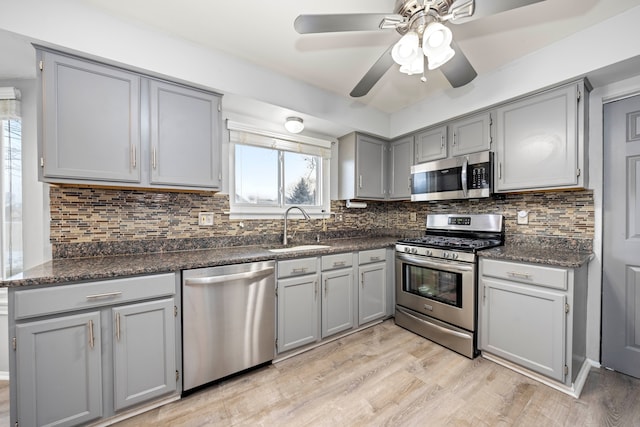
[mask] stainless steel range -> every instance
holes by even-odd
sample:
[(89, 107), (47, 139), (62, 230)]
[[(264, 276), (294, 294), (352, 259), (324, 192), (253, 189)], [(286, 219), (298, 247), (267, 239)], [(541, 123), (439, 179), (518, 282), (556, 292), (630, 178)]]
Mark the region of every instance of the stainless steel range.
[(503, 217), (499, 215), (438, 215), (427, 215), (425, 235), (421, 238), (399, 240), (396, 245), (396, 304), (395, 321), (398, 325), (471, 358), (477, 355), (477, 251), (502, 245), (504, 241)]

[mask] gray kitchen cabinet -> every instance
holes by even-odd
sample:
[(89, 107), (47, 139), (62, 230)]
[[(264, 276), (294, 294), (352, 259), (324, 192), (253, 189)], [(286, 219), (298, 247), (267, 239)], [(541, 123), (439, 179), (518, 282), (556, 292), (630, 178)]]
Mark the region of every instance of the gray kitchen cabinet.
[(41, 64), (40, 119), (38, 145), (40, 167), (39, 178), (44, 182), (175, 189), (214, 190), (221, 187), (221, 130), (220, 95), (160, 80), (130, 71), (39, 47), (37, 53)]
[(410, 170), (414, 160), (414, 136), (409, 136), (391, 142), (389, 145), (389, 168), (388, 175), (389, 185), (388, 198), (392, 200), (410, 200), (411, 196), (410, 179)]
[(81, 425), (116, 415), (119, 411), (173, 395), (177, 396), (181, 388), (178, 381), (181, 349), (176, 335), (180, 328), (177, 308), (179, 304), (178, 281), (175, 273), (168, 273), (73, 284), (21, 289), (9, 288), (9, 304), (10, 308), (9, 333), (14, 339), (14, 351), (10, 353), (11, 425)]
[(53, 425), (69, 426), (85, 424), (103, 416), (102, 389), (101, 324), (99, 310), (86, 313), (30, 322), (16, 326), (15, 333), (16, 343), (16, 375), (12, 377), (12, 382), (18, 381), (16, 405), (17, 412), (15, 416), (21, 425), (30, 426)]
[(385, 200), (387, 191), (386, 160), (387, 141), (360, 133), (351, 133), (339, 139), (339, 191), (338, 198), (342, 200), (356, 199)]
[(145, 302), (116, 307), (112, 309), (114, 324), (114, 406), (117, 411), (177, 391), (175, 351), (176, 345), (174, 322), (174, 298)]
[(355, 323), (355, 300), (354, 296), (356, 289), (354, 288), (353, 253), (344, 253), (346, 254), (326, 255), (321, 258), (322, 270), (321, 280), (323, 293), (322, 300), (322, 339), (338, 333), (353, 328)]
[(586, 158), (587, 146), (586, 117), (587, 113), (589, 86), (587, 81), (580, 81), (542, 92), (498, 107), (496, 111), (496, 149), (497, 159), (496, 172), (497, 178), (496, 191), (501, 192), (567, 188), (584, 188), (587, 183), (586, 176), (588, 167)]
[(278, 312), (278, 323), (277, 352), (281, 353), (318, 341), (320, 337), (320, 297), (319, 293), (320, 275), (317, 267), (318, 257), (281, 261), (277, 262), (278, 276), (277, 284)]
[(575, 269), (481, 258), (480, 264), (479, 347), (484, 356), (499, 362), (506, 361), (523, 368), (529, 372), (549, 378), (575, 392), (575, 381), (586, 360), (586, 266)]
[(373, 249), (375, 250), (360, 251), (358, 255), (359, 259), (358, 264), (359, 289), (358, 294), (358, 324), (359, 326), (372, 321), (384, 318), (387, 312), (387, 274), (386, 249)]
[(450, 156), (456, 156), (490, 150), (492, 141), (492, 112), (483, 112), (474, 115), (456, 120), (451, 123), (449, 127), (451, 132), (450, 139)]
[(442, 125), (436, 127), (417, 132), (415, 135), (415, 164), (434, 160), (443, 159), (448, 156), (447, 133), (447, 125)]
[(106, 182), (139, 183), (141, 179), (140, 156), (141, 149), (140, 126), (140, 76), (123, 70), (48, 52), (41, 52), (42, 117), (39, 130), (41, 177), (48, 182), (55, 182), (59, 179), (93, 180)]
[(158, 185), (213, 188), (218, 188), (220, 184), (220, 120), (219, 116), (220, 96), (215, 94), (155, 80), (149, 80), (151, 165), (151, 185)]

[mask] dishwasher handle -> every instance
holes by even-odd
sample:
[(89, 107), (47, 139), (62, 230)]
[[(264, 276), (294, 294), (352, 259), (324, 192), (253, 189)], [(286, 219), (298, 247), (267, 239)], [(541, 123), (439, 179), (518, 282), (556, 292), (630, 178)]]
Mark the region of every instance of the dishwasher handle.
[(238, 273), (215, 276), (196, 278), (188, 278), (184, 280), (184, 285), (207, 285), (220, 283), (224, 282), (251, 279), (274, 273), (275, 270), (272, 266), (264, 269), (253, 271)]

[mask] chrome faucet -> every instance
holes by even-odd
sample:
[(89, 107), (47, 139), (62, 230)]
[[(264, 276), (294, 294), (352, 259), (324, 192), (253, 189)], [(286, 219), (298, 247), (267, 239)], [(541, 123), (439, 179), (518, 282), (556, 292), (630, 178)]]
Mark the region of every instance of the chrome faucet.
[(291, 206), (285, 211), (284, 218), (284, 230), (282, 243), (286, 246), (288, 242), (287, 229), (287, 224), (288, 216), (289, 212), (293, 209), (298, 209), (303, 215), (305, 219), (310, 220), (310, 217), (306, 211), (302, 208), (298, 206)]

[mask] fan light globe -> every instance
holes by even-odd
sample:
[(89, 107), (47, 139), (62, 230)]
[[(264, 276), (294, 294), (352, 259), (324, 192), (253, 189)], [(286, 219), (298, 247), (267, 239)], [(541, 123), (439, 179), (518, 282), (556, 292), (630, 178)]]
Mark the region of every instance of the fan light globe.
[(408, 75), (421, 74), (424, 72), (424, 57), (420, 54), (414, 61), (409, 64), (405, 64), (400, 66), (400, 72), (404, 73)]
[(298, 117), (288, 117), (285, 122), (284, 126), (285, 128), (288, 132), (296, 134), (301, 132), (304, 128), (304, 124), (302, 119)]
[(419, 37), (417, 33), (412, 31), (403, 36), (394, 46), (391, 53), (394, 61), (400, 65), (409, 65), (420, 56), (419, 47)]
[(428, 60), (428, 69), (433, 70), (439, 67), (451, 59), (455, 55), (455, 51), (450, 46), (452, 39), (452, 34), (449, 28), (437, 22), (432, 22), (426, 28), (423, 35), (423, 51)]
[(444, 64), (450, 60), (455, 55), (455, 51), (449, 47), (443, 53), (436, 56), (432, 55), (433, 56), (428, 57), (428, 70), (432, 70), (436, 69)]

